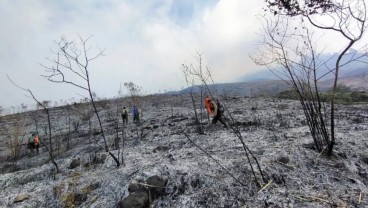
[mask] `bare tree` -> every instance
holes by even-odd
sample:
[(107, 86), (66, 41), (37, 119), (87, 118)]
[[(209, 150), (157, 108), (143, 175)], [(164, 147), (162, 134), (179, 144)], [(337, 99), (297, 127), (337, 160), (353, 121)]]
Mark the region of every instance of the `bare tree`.
[[(325, 118), (325, 108), (323, 108), (318, 86), (318, 69), (319, 65), (318, 58), (319, 57), (312, 41), (313, 36), (308, 28), (303, 27), (301, 32), (291, 29), (288, 22), (283, 22), (279, 19), (278, 21), (267, 21), (264, 28), (268, 37), (263, 38), (265, 51), (262, 51), (257, 57), (253, 57), (253, 59), (257, 64), (269, 67), (269, 68), (274, 74), (287, 83), (295, 90), (298, 95), (312, 136), (316, 147), (319, 152), (323, 151), (327, 144), (331, 143), (329, 136), (328, 129), (326, 128), (327, 122)], [(286, 44), (291, 36), (296, 43), (289, 47)], [(275, 65), (282, 65), (281, 69), (271, 68)], [(267, 52), (272, 51), (272, 56)], [(287, 33), (289, 30), (291, 34)]]
[(100, 117), (96, 105), (95, 101), (95, 97), (96, 97), (91, 88), (89, 69), (91, 62), (103, 55), (103, 51), (99, 50), (92, 54), (93, 52), (91, 48), (87, 44), (88, 40), (93, 36), (88, 37), (90, 38), (84, 39), (80, 36), (78, 42), (68, 40), (62, 36), (60, 41), (56, 43), (56, 51), (52, 51), (54, 58), (47, 58), (51, 64), (51, 66), (41, 65), (46, 69), (47, 75), (42, 75), (47, 79), (52, 82), (59, 83), (66, 83), (74, 86), (80, 89), (87, 91), (100, 127), (101, 134), (104, 142), (105, 147), (105, 151), (113, 158), (116, 163), (117, 167), (119, 167), (120, 163), (117, 157), (110, 151)]
[[(132, 103), (132, 105), (138, 107), (142, 112), (143, 104), (143, 99), (142, 92), (143, 90), (141, 86), (139, 86), (132, 82), (125, 82), (124, 85), (128, 91), (129, 92)], [(140, 117), (143, 115), (139, 115)], [(141, 111), (140, 114), (142, 113)]]
[(37, 104), (43, 108), (47, 116), (48, 128), (48, 132), (49, 146), (46, 145), (49, 155), (51, 161), (55, 167), (56, 168), (56, 172), (60, 172), (58, 165), (55, 160), (54, 157), (53, 148), (52, 137), (52, 133), (51, 128), (52, 128), (51, 124), (50, 113), (49, 108), (46, 106), (36, 98), (30, 89), (26, 89), (19, 86), (14, 82), (11, 80), (9, 76), (8, 75), (8, 79), (18, 88), (28, 93), (34, 101), (36, 101)]
[[(313, 135), (316, 146), (319, 151), (327, 149), (327, 154), (331, 156), (335, 142), (335, 99), (340, 69), (347, 64), (360, 58), (353, 54), (347, 62), (342, 61), (350, 49), (360, 41), (367, 27), (366, 23), (367, 17), (366, 5), (364, 0), (293, 0), (289, 1), (281, 0), (267, 0), (267, 5), (273, 16), (265, 18), (264, 25), (265, 35), (263, 39), (263, 50), (258, 58), (254, 58), (256, 64), (265, 65), (272, 69), (276, 67), (282, 67), (283, 73), (276, 73), (293, 86), (298, 93), (303, 106), (304, 112), (307, 117), (308, 124)], [(325, 129), (326, 122), (323, 118), (318, 90), (318, 81), (327, 74), (319, 75), (316, 71), (326, 66), (326, 60), (320, 60), (313, 33), (315, 29), (330, 32), (341, 35), (347, 42), (338, 53), (334, 68), (330, 69), (327, 73), (334, 73), (334, 81), (330, 101), (330, 133)], [(297, 20), (297, 26), (291, 26), (293, 20)], [(317, 139), (321, 137), (324, 139)]]
[[(210, 81), (211, 76), (209, 70), (203, 70), (202, 62), (203, 60), (202, 54), (198, 52), (197, 52), (195, 57), (196, 61), (198, 64), (198, 66), (193, 66), (193, 64), (189, 65), (189, 66), (185, 64), (182, 65), (182, 70), (184, 74), (185, 78), (187, 84), (190, 89), (189, 94), (190, 95), (195, 115), (196, 122), (198, 126), (198, 132), (201, 134), (205, 133), (204, 132), (203, 127), (203, 117), (204, 111), (203, 113), (204, 105), (203, 107), (204, 93), (205, 88), (202, 83), (206, 83)], [(194, 97), (194, 87), (198, 87), (200, 90), (200, 117), (198, 116), (196, 108), (196, 103)], [(196, 85), (196, 81), (199, 82), (199, 85)], [(209, 121), (209, 116), (208, 119)]]
[[(118, 95), (114, 101), (116, 108), (115, 125), (115, 139), (114, 144), (116, 149), (118, 149), (118, 158), (121, 155), (121, 163), (123, 165), (125, 164), (124, 157), (124, 153), (126, 134), (126, 126), (123, 124), (121, 128), (122, 130), (122, 150), (120, 147), (120, 142), (121, 138), (119, 135), (119, 128), (120, 128), (119, 124), (119, 120), (122, 108), (121, 104), (122, 104), (121, 100), (122, 88), (120, 84)], [(120, 155), (120, 150), (121, 152), (121, 154)]]

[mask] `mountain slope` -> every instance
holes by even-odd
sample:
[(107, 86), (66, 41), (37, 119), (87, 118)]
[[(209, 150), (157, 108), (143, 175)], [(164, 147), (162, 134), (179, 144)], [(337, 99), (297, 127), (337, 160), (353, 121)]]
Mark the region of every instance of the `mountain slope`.
[[(221, 94), (243, 96), (255, 96), (264, 95), (275, 96), (279, 93), (286, 90), (291, 89), (291, 88), (288, 84), (281, 80), (271, 80), (259, 79), (245, 82), (229, 83), (225, 83), (213, 84), (208, 86), (211, 92), (217, 94)], [(338, 84), (344, 85), (350, 88), (355, 91), (368, 91), (368, 70), (364, 69), (358, 69), (352, 71), (349, 73), (342, 73), (338, 80)], [(319, 90), (324, 91), (331, 89), (333, 85), (334, 79), (327, 79), (319, 82)], [(193, 86), (174, 93), (179, 94), (185, 94), (191, 91), (195, 93), (199, 93), (201, 89), (201, 86)]]

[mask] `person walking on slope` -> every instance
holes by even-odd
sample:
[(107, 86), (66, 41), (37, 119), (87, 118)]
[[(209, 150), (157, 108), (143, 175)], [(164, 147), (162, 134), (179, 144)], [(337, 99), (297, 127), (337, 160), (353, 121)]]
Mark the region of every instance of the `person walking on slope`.
[(133, 111), (132, 109), (133, 117), (133, 122), (135, 123), (139, 123), (139, 111), (137, 107), (135, 106), (133, 106)]
[(30, 138), (28, 142), (28, 147), (31, 149), (32, 153), (35, 148), (37, 152), (37, 154), (39, 154), (39, 150), (40, 142), (39, 136), (37, 134), (33, 133), (31, 138)]
[(228, 126), (226, 122), (224, 121), (223, 116), (222, 118), (223, 112), (222, 107), (218, 99), (217, 98), (215, 103), (215, 101), (211, 101), (211, 105), (210, 107), (213, 113), (214, 118), (213, 116), (212, 124), (216, 124), (218, 120), (219, 121), (223, 124), (225, 128), (228, 128)]
[(128, 113), (125, 107), (123, 107), (122, 114), (122, 116), (123, 124), (127, 124), (128, 122)]

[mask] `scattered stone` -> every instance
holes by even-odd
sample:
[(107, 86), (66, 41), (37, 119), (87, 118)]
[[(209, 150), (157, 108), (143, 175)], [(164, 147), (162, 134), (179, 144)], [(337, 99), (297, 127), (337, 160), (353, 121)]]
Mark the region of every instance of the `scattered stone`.
[(201, 183), (200, 179), (198, 175), (195, 175), (193, 179), (192, 177), (191, 183), (190, 181), (192, 187), (195, 188), (200, 188), (201, 187)]
[(117, 208), (148, 208), (149, 206), (149, 198), (147, 193), (145, 192), (136, 192), (138, 193), (133, 193), (121, 201), (117, 203)]
[(150, 126), (146, 126), (141, 129), (147, 130), (151, 130), (153, 128)]
[(149, 190), (153, 199), (156, 199), (160, 197), (165, 195), (166, 193), (165, 188), (166, 190), (167, 179), (164, 179), (156, 175), (148, 178), (146, 182), (149, 186)]
[(368, 165), (368, 157), (366, 156), (362, 156), (361, 159), (361, 161), (367, 165)]
[(29, 199), (31, 196), (29, 194), (25, 193), (21, 194), (20, 194), (14, 199), (14, 203), (17, 203), (22, 202)]
[(99, 188), (100, 187), (100, 183), (98, 182), (94, 182), (96, 183), (91, 183), (91, 184), (85, 187), (84, 187), (83, 191), (87, 193), (88, 193)]
[(100, 158), (99, 163), (103, 164), (105, 161), (107, 157), (107, 155), (106, 154), (102, 154)]
[(87, 200), (87, 194), (85, 193), (76, 193), (74, 197), (74, 205), (78, 206), (80, 205)]
[(99, 131), (95, 132), (93, 132), (94, 137), (95, 136), (101, 134), (101, 132)]
[(77, 159), (73, 159), (69, 166), (70, 169), (73, 169), (80, 166), (80, 159), (79, 158)]
[(80, 137), (87, 137), (91, 134), (87, 132), (88, 133), (81, 133), (77, 136)]
[(180, 117), (182, 118), (177, 118), (172, 120), (172, 122), (179, 122), (183, 121), (188, 120), (188, 117)]
[(236, 111), (233, 111), (233, 114), (237, 115), (236, 114), (238, 115), (242, 115), (243, 113), (243, 111), (238, 110), (234, 110)]
[(271, 177), (275, 183), (280, 185), (285, 184), (285, 180), (284, 176), (276, 173), (273, 173), (271, 176)]
[(159, 151), (167, 151), (171, 148), (165, 145), (159, 145), (161, 146), (157, 146), (157, 147), (153, 149), (153, 153), (155, 153)]
[(346, 167), (344, 163), (342, 162), (337, 162), (333, 167), (340, 170), (346, 170)]
[(128, 188), (129, 193), (140, 192), (145, 192), (146, 190), (145, 186), (141, 185), (142, 184), (133, 183), (129, 185)]
[(255, 150), (255, 154), (259, 155), (263, 155), (265, 151), (265, 150), (260, 149), (256, 151)]
[(309, 143), (301, 145), (305, 148), (309, 149), (316, 150), (314, 143)]
[(280, 157), (276, 160), (279, 162), (285, 164), (289, 163), (290, 159), (288, 157), (284, 156)]
[(346, 153), (342, 152), (339, 152), (336, 154), (342, 158), (346, 159), (347, 157)]

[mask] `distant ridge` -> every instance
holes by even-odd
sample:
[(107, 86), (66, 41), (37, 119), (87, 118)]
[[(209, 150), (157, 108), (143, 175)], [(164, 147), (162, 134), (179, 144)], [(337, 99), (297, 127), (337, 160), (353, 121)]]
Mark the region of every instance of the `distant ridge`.
[[(211, 91), (216, 94), (225, 94), (231, 96), (257, 96), (262, 95), (275, 96), (279, 93), (286, 90), (291, 89), (291, 88), (288, 84), (281, 80), (256, 79), (244, 82), (224, 83), (212, 84), (208, 86)], [(338, 83), (349, 87), (355, 91), (368, 91), (368, 70), (364, 69), (359, 69), (352, 71), (354, 73), (342, 73), (342, 75), (339, 79)], [(195, 93), (199, 93), (202, 86), (192, 86), (179, 91), (171, 92), (169, 94), (186, 94), (191, 91)], [(325, 91), (331, 89), (333, 85), (334, 79), (328, 79), (319, 82), (319, 86), (321, 91)]]

